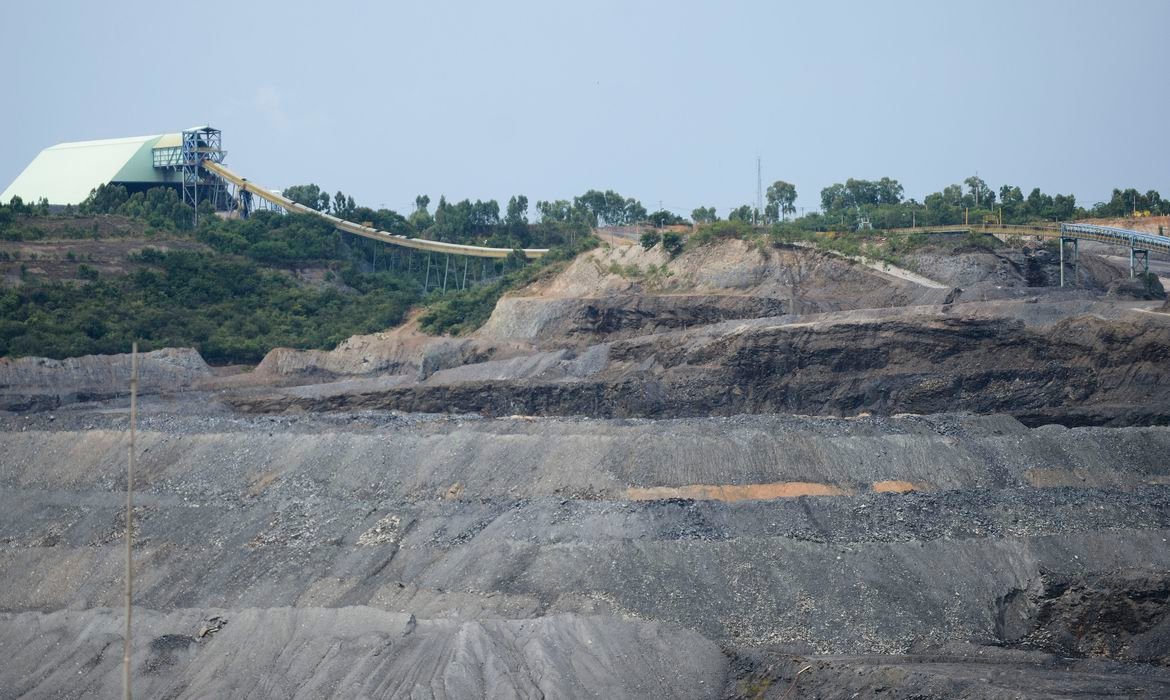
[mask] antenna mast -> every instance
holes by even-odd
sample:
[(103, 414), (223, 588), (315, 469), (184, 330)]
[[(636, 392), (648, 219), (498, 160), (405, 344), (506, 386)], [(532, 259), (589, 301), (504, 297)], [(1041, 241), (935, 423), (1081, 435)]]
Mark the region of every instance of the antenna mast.
[(754, 215), (755, 223), (758, 224), (760, 223), (758, 219), (761, 215), (763, 210), (763, 200), (762, 177), (761, 160), (759, 156), (757, 156), (757, 188), (756, 209)]

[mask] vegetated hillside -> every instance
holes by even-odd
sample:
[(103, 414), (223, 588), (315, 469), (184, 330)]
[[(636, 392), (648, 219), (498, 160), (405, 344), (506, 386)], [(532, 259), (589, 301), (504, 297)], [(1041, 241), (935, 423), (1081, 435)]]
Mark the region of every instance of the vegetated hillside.
[[(57, 358), (123, 352), (134, 339), (146, 350), (168, 347), (195, 347), (211, 362), (257, 362), (272, 346), (331, 347), (350, 335), (393, 326), (422, 295), (410, 279), (393, 273), (368, 271), (329, 228), (313, 221), (261, 216), (246, 225), (253, 242), (241, 252), (226, 252), (222, 235), (217, 229), (186, 235), (175, 232), (148, 234), (141, 221), (110, 236), (75, 240), (56, 237), (52, 226), (44, 238), (0, 243), (8, 284), (0, 292), (0, 355), (37, 355)], [(325, 270), (312, 282), (304, 268)], [(19, 222), (29, 230), (38, 231), (39, 221)], [(98, 219), (78, 219), (77, 223), (86, 228)], [(285, 240), (299, 236), (300, 246), (290, 246)]]
[[(135, 339), (145, 351), (167, 347), (195, 347), (210, 363), (256, 363), (274, 347), (331, 348), (350, 336), (388, 329), (398, 324), (412, 306), (422, 303), (436, 304), (455, 290), (424, 293), (425, 260), (378, 243), (344, 236), (318, 217), (257, 212), (247, 220), (227, 220), (207, 214), (198, 229), (190, 230), (190, 211), (167, 189), (127, 198), (115, 188), (101, 188), (79, 212), (52, 215), (35, 209), (5, 210), (0, 219), (0, 356), (34, 355), (55, 358), (124, 352)], [(520, 260), (477, 262), (473, 279), (489, 274), (495, 277), (524, 265)], [(524, 236), (540, 245), (558, 243), (564, 228), (545, 225)], [(506, 274), (468, 294), (497, 295), (522, 278)], [(588, 245), (588, 236), (572, 236), (575, 246)]]

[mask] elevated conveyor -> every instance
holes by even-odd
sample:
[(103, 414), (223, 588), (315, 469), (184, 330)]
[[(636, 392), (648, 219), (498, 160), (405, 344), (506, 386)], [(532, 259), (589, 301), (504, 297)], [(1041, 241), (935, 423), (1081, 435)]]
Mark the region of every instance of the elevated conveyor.
[(1009, 225), (988, 224), (972, 226), (965, 225), (886, 230), (886, 233), (899, 234), (983, 233), (1003, 235), (1017, 235), (1059, 238), (1060, 262), (1060, 286), (1065, 286), (1065, 243), (1073, 244), (1072, 260), (1074, 281), (1079, 277), (1079, 241), (1084, 240), (1129, 248), (1129, 272), (1131, 278), (1137, 276), (1139, 259), (1143, 267), (1143, 274), (1148, 274), (1150, 250), (1170, 255), (1170, 237), (1114, 227), (1080, 223), (1059, 223), (1061, 224)]
[(1161, 253), (1170, 254), (1170, 237), (1119, 228), (1077, 223), (1061, 223), (1059, 224), (1044, 224), (1002, 225), (994, 224), (972, 225), (922, 226), (914, 228), (903, 228), (884, 230), (888, 234), (908, 234), (983, 233), (1009, 236), (1013, 235), (1046, 237), (1095, 241), (1133, 249), (1157, 251)]
[(1160, 252), (1170, 254), (1170, 237), (1118, 228), (1088, 224), (1068, 223), (1061, 223), (1059, 230), (1061, 237), (1088, 240), (1128, 247), (1134, 249), (1154, 250)]
[[(409, 237), (390, 233), (345, 220), (307, 207), (261, 187), (234, 173), (219, 163), (204, 160), (202, 167), (229, 183), (235, 185), (241, 192), (245, 191), (270, 203), (290, 211), (322, 217), (334, 225), (337, 229), (367, 238), (398, 246), (429, 252), (487, 258), (505, 258), (512, 253), (512, 249), (463, 245)], [(539, 258), (548, 253), (548, 249), (522, 249), (523, 254), (529, 259)]]

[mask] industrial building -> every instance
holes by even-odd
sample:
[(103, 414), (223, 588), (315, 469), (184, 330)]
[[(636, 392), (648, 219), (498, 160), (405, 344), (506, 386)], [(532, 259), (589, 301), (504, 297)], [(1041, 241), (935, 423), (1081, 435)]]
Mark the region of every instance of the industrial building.
[(0, 202), (8, 203), (16, 195), (26, 202), (35, 202), (45, 198), (51, 206), (78, 205), (88, 197), (91, 191), (104, 184), (120, 184), (132, 193), (160, 186), (174, 187), (190, 203), (209, 198), (218, 205), (223, 205), (218, 200), (226, 195), (218, 178), (211, 176), (199, 167), (204, 160), (222, 161), (225, 153), (221, 147), (221, 131), (207, 126), (201, 126), (174, 133), (122, 138), (63, 143), (44, 149), (0, 195)]
[[(46, 198), (50, 206), (80, 205), (99, 186), (107, 184), (122, 185), (132, 194), (156, 187), (173, 187), (193, 210), (194, 224), (198, 224), (200, 209), (206, 211), (206, 203), (217, 213), (245, 217), (256, 208), (267, 208), (322, 217), (344, 232), (414, 250), (470, 257), (505, 258), (515, 253), (512, 249), (465, 245), (403, 236), (375, 229), (371, 225), (347, 221), (290, 200), (277, 190), (265, 190), (223, 166), (226, 153), (222, 147), (222, 132), (209, 126), (198, 126), (175, 133), (126, 138), (64, 143), (43, 150), (0, 196), (0, 202), (7, 203), (16, 195), (29, 204)], [(524, 249), (525, 258), (538, 258), (547, 253), (547, 249)], [(432, 259), (427, 257), (428, 279)]]

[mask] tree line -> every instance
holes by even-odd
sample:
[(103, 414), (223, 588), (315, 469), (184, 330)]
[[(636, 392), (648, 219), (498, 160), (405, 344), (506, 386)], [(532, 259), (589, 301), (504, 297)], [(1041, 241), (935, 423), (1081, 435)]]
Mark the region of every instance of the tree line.
[[(975, 174), (921, 198), (906, 198), (902, 184), (889, 176), (874, 180), (850, 178), (822, 189), (819, 194), (819, 210), (795, 218), (797, 191), (794, 184), (779, 179), (768, 186), (762, 212), (748, 203), (728, 210), (725, 219), (760, 225), (787, 223), (805, 229), (855, 228), (864, 220), (877, 229), (972, 223), (994, 222), (1009, 224), (1089, 218), (1170, 215), (1170, 201), (1155, 190), (1113, 188), (1110, 199), (1087, 208), (1078, 205), (1073, 194), (1048, 194), (1034, 187), (1025, 195), (1023, 187), (1007, 184), (994, 188)], [(534, 202), (535, 223), (529, 223), (530, 202), (525, 195), (512, 196), (503, 208), (496, 200), (464, 200), (452, 202), (441, 196), (433, 212), (429, 195), (416, 196), (413, 210), (405, 215), (389, 209), (357, 205), (353, 197), (340, 191), (331, 196), (314, 183), (286, 188), (284, 196), (307, 207), (396, 234), (462, 244), (517, 248), (566, 244), (587, 233), (589, 229), (602, 226), (710, 224), (721, 219), (715, 207), (702, 206), (692, 209), (689, 219), (666, 209), (651, 212), (638, 200), (610, 190), (589, 190), (576, 198)], [(158, 229), (190, 230), (191, 211), (173, 188), (157, 188), (131, 194), (121, 185), (99, 186), (78, 209), (83, 214), (110, 213), (143, 219)], [(46, 199), (30, 204), (16, 197), (6, 205), (0, 204), (0, 224), (9, 222), (14, 215), (43, 216), (50, 212)]]
[[(658, 227), (691, 223), (686, 218), (666, 210), (650, 212), (636, 198), (627, 198), (612, 190), (591, 190), (571, 199), (537, 201), (531, 207), (527, 195), (515, 195), (502, 208), (497, 200), (464, 200), (452, 202), (441, 195), (433, 212), (430, 208), (431, 199), (427, 194), (416, 197), (413, 211), (406, 215), (390, 210), (356, 206), (352, 197), (340, 191), (331, 196), (315, 184), (293, 186), (283, 191), (284, 196), (302, 205), (359, 223), (369, 223), (382, 230), (397, 234), (455, 243), (501, 247), (523, 247), (568, 243), (598, 226), (652, 225)], [(538, 220), (532, 224), (529, 219), (530, 210)], [(576, 234), (565, 241), (566, 234)]]

